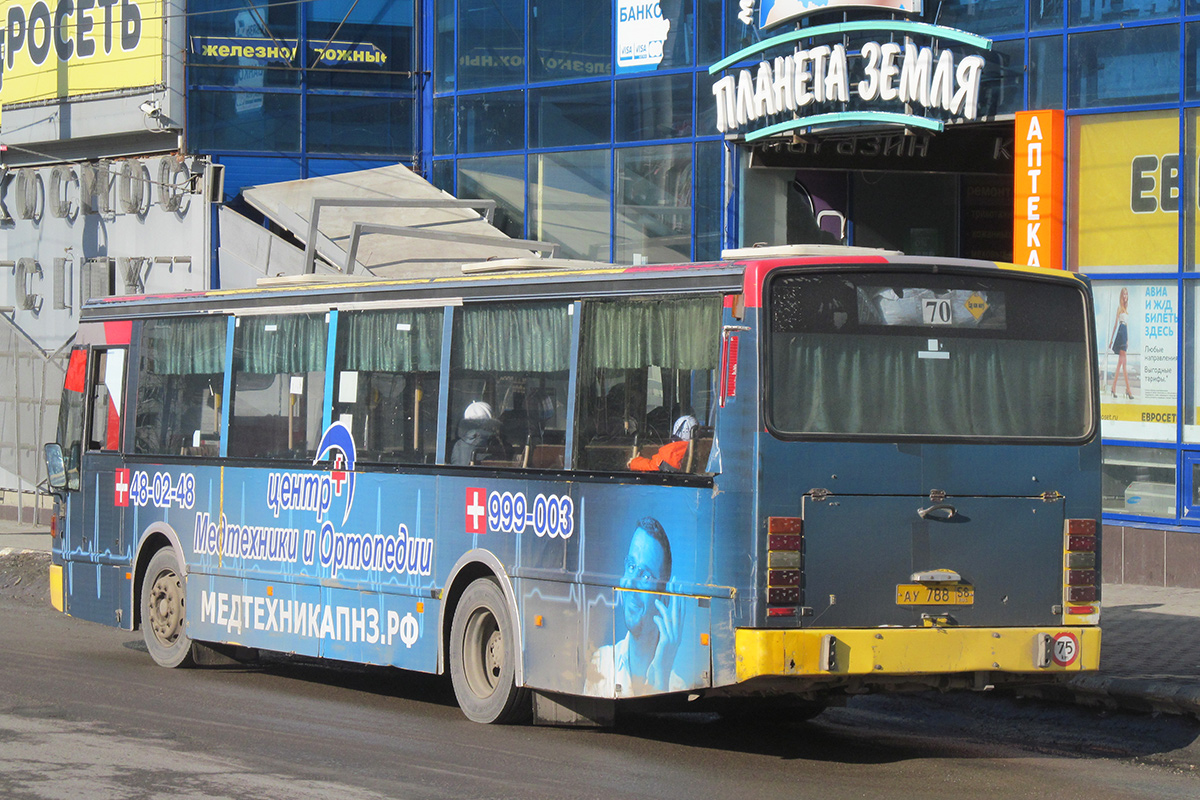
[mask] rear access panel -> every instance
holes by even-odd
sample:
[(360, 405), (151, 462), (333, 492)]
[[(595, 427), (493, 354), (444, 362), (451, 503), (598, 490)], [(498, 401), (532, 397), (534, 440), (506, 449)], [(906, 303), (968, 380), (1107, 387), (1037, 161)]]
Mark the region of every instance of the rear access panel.
[(803, 605), (812, 610), (800, 618), (802, 627), (871, 627), (891, 625), (1037, 626), (1061, 623), (1061, 614), (1054, 609), (1062, 604), (1064, 503), (1046, 501), (1042, 498), (984, 497), (949, 497), (934, 503), (929, 497), (830, 495), (821, 500), (804, 499)]

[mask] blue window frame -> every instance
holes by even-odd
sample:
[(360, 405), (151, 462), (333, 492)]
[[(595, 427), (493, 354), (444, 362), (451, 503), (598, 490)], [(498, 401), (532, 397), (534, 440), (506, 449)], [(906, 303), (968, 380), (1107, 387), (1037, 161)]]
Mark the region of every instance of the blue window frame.
[(524, 91), (509, 91), (459, 96), (457, 109), (458, 127), (458, 148), (461, 153), (477, 153), (518, 150), (524, 147), (524, 132), (525, 110)]
[(612, 83), (605, 81), (600, 83), (574, 84), (534, 88), (529, 91), (529, 132), (531, 148), (550, 148), (600, 144), (609, 141), (611, 134)]
[(1068, 79), (1068, 108), (1096, 108), (1123, 105), (1174, 102), (1178, 100), (1180, 76), (1179, 25), (1162, 25), (1131, 28), (1116, 28), (1069, 35)]
[[(337, 0), (319, 0), (298, 4), (252, 0), (242, 5), (223, 0), (197, 0), (189, 4), (187, 51), (189, 144), (204, 153), (326, 153), (344, 156), (411, 156), (416, 153), (414, 131), (417, 122), (413, 0), (362, 0), (348, 5)], [(346, 170), (354, 168), (347, 158)]]
[(458, 0), (458, 31), (457, 80), (459, 89), (475, 89), (522, 83), (524, 76), (525, 50), (525, 3), (521, 0)]

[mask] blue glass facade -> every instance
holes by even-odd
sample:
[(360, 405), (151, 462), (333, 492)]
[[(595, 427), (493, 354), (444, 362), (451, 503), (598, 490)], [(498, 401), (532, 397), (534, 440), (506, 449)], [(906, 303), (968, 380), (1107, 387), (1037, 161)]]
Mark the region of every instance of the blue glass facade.
[(582, 4), (565, 0), (429, 0), (432, 15), (433, 125), (427, 168), (434, 183), (454, 194), (495, 198), (504, 210), (503, 223), (508, 232), (558, 242), (561, 257), (653, 262), (718, 256), (721, 244), (722, 140), (710, 119), (711, 95), (707, 65), (722, 56), (723, 4), (712, 0), (665, 0), (658, 5), (669, 26), (659, 62), (641, 70), (622, 67), (616, 54), (619, 4)]
[[(506, 210), (506, 230), (537, 238), (551, 235), (565, 257), (643, 261), (715, 258), (723, 247), (757, 240), (757, 232), (744, 230), (740, 219), (755, 212), (739, 204), (740, 170), (749, 151), (718, 132), (709, 66), (763, 37), (758, 27), (738, 21), (738, 3), (727, 0), (663, 0), (654, 4), (665, 23), (660, 55), (639, 60), (624, 52), (624, 23), (641, 3), (581, 4), (557, 0), (426, 0), (433, 20), (427, 64), (433, 73), (432, 130), (422, 163), (436, 185), (460, 196), (476, 195), (496, 199)], [(924, 19), (998, 37), (984, 72), (982, 114), (1003, 116), (1024, 107), (1027, 63), (1026, 6), (1017, 2), (930, 3)], [(589, 221), (586, 231), (577, 225), (584, 216)], [(522, 168), (517, 192), (514, 170)], [(1054, 65), (1061, 84), (1062, 63)], [(495, 158), (506, 159), (497, 172)]]
[(242, 4), (223, 0), (194, 0), (190, 3), (186, 59), (188, 91), (188, 147), (195, 152), (212, 155), (226, 165), (226, 197), (234, 197), (242, 186), (327, 174), (399, 162), (413, 163), (418, 152), (419, 82), (416, 67), (416, 10), (412, 0), (360, 0), (354, 3), (326, 0), (301, 3)]
[[(1124, 287), (1142, 303), (1140, 352), (1127, 352), (1130, 387), (1107, 352), (1099, 366), (1105, 386), (1105, 509), (1112, 524), (1191, 532), (1200, 521), (1200, 343), (1196, 325), (1198, 204), (1196, 108), (1200, 108), (1200, 0), (927, 0), (920, 20), (990, 37), (980, 96), (980, 122), (951, 126), (942, 134), (885, 141), (890, 159), (865, 160), (876, 140), (844, 130), (755, 145), (719, 134), (709, 66), (767, 35), (739, 20), (737, 0), (658, 0), (665, 33), (649, 58), (626, 49), (622, 24), (631, 2), (581, 3), (564, 0), (364, 0), (355, 5), (331, 1), (263, 6), (260, 18), (224, 0), (194, 3), (189, 54), (189, 147), (226, 163), (228, 194), (246, 185), (402, 161), (454, 195), (496, 199), (498, 226), (512, 236), (556, 242), (562, 257), (649, 263), (718, 257), (722, 248), (764, 242), (841, 240), (921, 252), (1007, 259), (1004, 240), (1011, 228), (1012, 164), (1003, 158), (1012, 136), (1012, 114), (1023, 109), (1064, 109), (1068, 124), (1064, 261), (1094, 279), (1102, 351), (1112, 351), (1107, 339)], [(222, 36), (295, 46), (296, 58), (220, 51)], [(1117, 247), (1104, 214), (1140, 213)], [(1092, 198), (1107, 195), (1113, 208), (1093, 208)], [(1118, 143), (1146, 149), (1126, 159)], [(323, 58), (325, 49), (344, 53), (340, 59)]]

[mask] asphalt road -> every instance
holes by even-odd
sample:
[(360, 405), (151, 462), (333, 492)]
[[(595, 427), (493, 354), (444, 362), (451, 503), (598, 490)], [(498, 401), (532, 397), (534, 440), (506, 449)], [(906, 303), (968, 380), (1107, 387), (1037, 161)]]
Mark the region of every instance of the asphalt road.
[(13, 587), (0, 558), (0, 796), (9, 800), (60, 798), (129, 799), (502, 798), (847, 798), (1089, 798), (1200, 798), (1200, 724), (1184, 718), (1121, 715), (979, 694), (857, 699), (847, 708), (829, 710), (812, 722), (782, 726), (738, 725), (709, 716), (680, 714), (630, 717), (610, 731), (484, 726), (468, 722), (454, 706), (446, 681), (389, 670), (327, 667), (289, 662), (170, 671), (153, 666), (138, 635), (64, 617), (41, 603), (43, 592), (32, 577)]

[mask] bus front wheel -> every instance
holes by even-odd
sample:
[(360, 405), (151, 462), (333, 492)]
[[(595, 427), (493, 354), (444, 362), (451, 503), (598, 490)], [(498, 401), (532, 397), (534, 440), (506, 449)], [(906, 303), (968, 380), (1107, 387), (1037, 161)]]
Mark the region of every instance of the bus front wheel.
[(184, 578), (174, 551), (167, 547), (156, 552), (150, 561), (143, 578), (140, 605), (142, 631), (148, 651), (157, 664), (168, 668), (193, 666), (192, 641), (185, 632), (186, 607)]
[(528, 714), (530, 707), (528, 692), (516, 686), (515, 667), (517, 657), (515, 629), (505, 598), (498, 584), (490, 578), (480, 578), (469, 584), (460, 599), (453, 615), (449, 653), (451, 678), (457, 700), (464, 714), (473, 721), (484, 723), (502, 723), (518, 721)]

